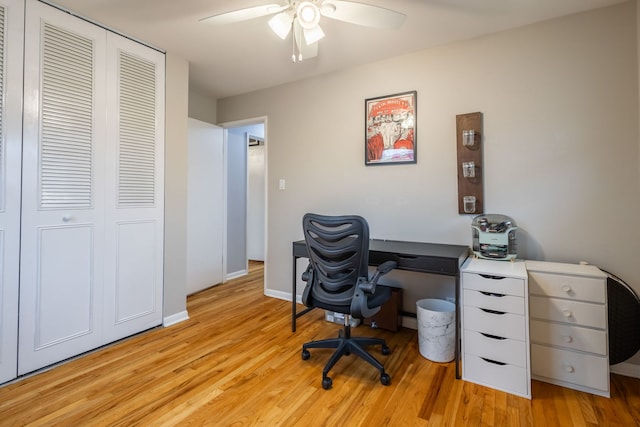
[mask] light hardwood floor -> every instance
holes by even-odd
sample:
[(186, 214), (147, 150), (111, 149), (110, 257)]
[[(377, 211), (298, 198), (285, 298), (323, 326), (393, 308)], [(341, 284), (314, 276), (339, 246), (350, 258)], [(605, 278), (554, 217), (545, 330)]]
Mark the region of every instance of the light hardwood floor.
[(354, 356), (341, 360), (332, 371), (333, 389), (326, 391), (321, 388), (321, 372), (330, 350), (312, 350), (311, 360), (303, 361), (300, 356), (301, 344), (306, 341), (336, 335), (340, 326), (323, 321), (323, 312), (317, 310), (298, 319), (298, 332), (292, 334), (290, 326), (290, 303), (263, 296), (262, 264), (252, 262), (249, 275), (201, 292), (188, 299), (189, 320), (167, 328), (158, 328), (0, 388), (0, 426), (44, 425), (71, 426), (165, 426), (184, 425), (237, 426), (252, 425), (275, 426), (477, 426), (640, 426), (640, 379), (611, 375), (612, 398), (608, 399), (534, 381), (532, 401), (455, 379), (453, 363), (443, 364), (429, 362), (419, 354), (416, 331), (405, 328), (397, 333), (359, 327), (353, 333), (385, 337), (393, 352), (388, 357), (376, 354), (392, 377), (391, 386), (381, 386), (377, 371)]

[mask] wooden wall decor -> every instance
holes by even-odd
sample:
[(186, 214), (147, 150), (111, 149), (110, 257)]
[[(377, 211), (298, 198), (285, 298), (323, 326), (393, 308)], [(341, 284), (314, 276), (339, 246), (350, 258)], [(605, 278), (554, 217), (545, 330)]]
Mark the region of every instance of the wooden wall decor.
[(458, 188), (458, 208), (459, 214), (469, 214), (474, 215), (484, 213), (483, 186), (483, 158), (482, 154), (483, 136), (483, 118), (481, 112), (456, 115), (457, 164)]

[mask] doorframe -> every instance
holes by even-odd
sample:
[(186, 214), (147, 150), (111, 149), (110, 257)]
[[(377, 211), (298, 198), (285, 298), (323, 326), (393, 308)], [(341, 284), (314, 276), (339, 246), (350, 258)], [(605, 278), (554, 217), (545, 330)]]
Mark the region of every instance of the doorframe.
[[(261, 124), (264, 126), (264, 173), (265, 177), (264, 181), (265, 209), (263, 217), (264, 243), (264, 292), (268, 289), (267, 283), (268, 239), (268, 230), (267, 226), (268, 222), (268, 178), (269, 174), (268, 169), (268, 116), (258, 116), (256, 117), (220, 123), (216, 124), (223, 128), (223, 144), (225, 156), (224, 163), (224, 181), (223, 197), (227, 201), (228, 193), (228, 184), (227, 180), (228, 162), (228, 130), (235, 128), (244, 127)], [(227, 227), (228, 223), (227, 210), (225, 209), (223, 215), (223, 251), (225, 262), (223, 266), (223, 272), (226, 276), (227, 271), (226, 267), (227, 253)], [(245, 252), (246, 264), (248, 273), (248, 253)], [(248, 220), (245, 216), (245, 228)], [(246, 158), (248, 160), (248, 151)], [(246, 194), (248, 199), (248, 190)], [(247, 247), (247, 241), (244, 246)]]

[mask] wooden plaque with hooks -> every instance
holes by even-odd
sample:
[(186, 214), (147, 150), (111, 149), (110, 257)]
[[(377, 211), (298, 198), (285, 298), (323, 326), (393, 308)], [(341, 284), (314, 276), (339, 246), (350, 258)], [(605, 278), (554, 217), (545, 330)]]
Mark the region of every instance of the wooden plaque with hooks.
[(475, 215), (484, 213), (483, 180), (483, 165), (482, 146), (484, 142), (482, 113), (476, 112), (456, 116), (457, 164), (458, 188), (458, 206), (459, 214)]

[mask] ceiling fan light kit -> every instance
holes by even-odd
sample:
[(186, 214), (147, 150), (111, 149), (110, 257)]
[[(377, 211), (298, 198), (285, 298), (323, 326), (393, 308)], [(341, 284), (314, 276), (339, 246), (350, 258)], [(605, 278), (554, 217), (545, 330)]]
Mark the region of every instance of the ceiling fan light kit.
[(321, 26), (316, 26), (316, 27), (309, 29), (304, 29), (304, 34), (305, 40), (307, 44), (312, 44), (317, 42), (323, 38), (325, 37), (325, 33), (323, 31), (320, 27)]
[(273, 32), (277, 35), (283, 40), (285, 40), (291, 30), (293, 18), (290, 14), (286, 12), (282, 12), (274, 16), (270, 19), (268, 23)]
[(406, 18), (404, 14), (388, 9), (368, 4), (342, 0), (308, 0), (304, 1), (288, 0), (285, 5), (271, 4), (241, 9), (212, 16), (200, 20), (204, 22), (219, 25), (243, 21), (275, 14), (268, 22), (269, 27), (280, 39), (285, 40), (291, 32), (293, 49), (292, 58), (293, 62), (299, 61), (317, 56), (318, 48), (317, 42), (326, 36), (319, 24), (321, 16), (353, 24), (380, 29), (390, 29), (400, 27)]

